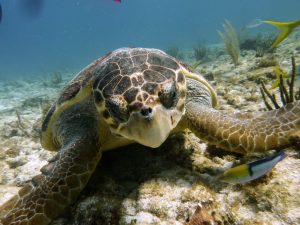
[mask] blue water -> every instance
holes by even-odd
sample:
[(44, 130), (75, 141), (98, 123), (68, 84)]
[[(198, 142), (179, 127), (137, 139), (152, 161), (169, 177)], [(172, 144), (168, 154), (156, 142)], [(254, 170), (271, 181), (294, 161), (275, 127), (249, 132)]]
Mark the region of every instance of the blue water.
[[(0, 0), (3, 12), (2, 21), (0, 25), (0, 79), (13, 79), (21, 77), (42, 76), (57, 70), (77, 71), (95, 59), (109, 51), (120, 47), (129, 46), (151, 47), (165, 49), (170, 46), (178, 46), (183, 49), (191, 48), (200, 42), (211, 43), (216, 43), (220, 42), (217, 30), (222, 30), (222, 24), (226, 18), (237, 28), (242, 28), (255, 19), (267, 19), (285, 21), (300, 19), (300, 0), (233, 0), (227, 1), (221, 0), (123, 0), (120, 5), (111, 0), (44, 0), (41, 10), (30, 16), (20, 5), (22, 0)], [(264, 30), (275, 29), (267, 25), (263, 25), (256, 29)]]

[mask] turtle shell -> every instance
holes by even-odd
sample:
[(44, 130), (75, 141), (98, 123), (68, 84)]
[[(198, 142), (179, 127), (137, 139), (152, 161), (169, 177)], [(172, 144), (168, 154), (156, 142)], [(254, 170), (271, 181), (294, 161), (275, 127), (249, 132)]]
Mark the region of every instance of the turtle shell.
[(54, 138), (53, 137), (52, 127), (58, 119), (60, 114), (67, 108), (81, 101), (92, 94), (92, 84), (94, 75), (101, 63), (112, 53), (110, 52), (105, 55), (86, 67), (75, 76), (75, 78), (70, 81), (63, 90), (59, 97), (52, 105), (48, 111), (43, 121), (42, 125), (42, 129), (41, 142), (44, 148), (51, 150), (57, 150), (58, 147), (57, 144), (53, 143)]
[(63, 90), (60, 96), (50, 109), (47, 114), (42, 125), (42, 144), (46, 149), (55, 150), (59, 147), (53, 143), (53, 126), (63, 111), (73, 105), (85, 99), (93, 94), (95, 102), (98, 103), (112, 96), (121, 96), (129, 103), (146, 101), (148, 97), (154, 94), (157, 86), (168, 80), (172, 80), (176, 81), (183, 86), (185, 81), (184, 76), (180, 71), (181, 65), (176, 59), (157, 49), (133, 48), (122, 48), (108, 53), (91, 64), (78, 73), (73, 80), (71, 80)]
[(153, 94), (154, 94), (156, 87), (167, 80), (177, 80), (179, 82), (184, 82), (183, 74), (177, 75), (178, 70), (182, 67), (175, 58), (172, 57), (157, 49), (133, 48), (134, 49), (127, 48), (123, 48), (115, 51), (107, 57), (95, 75), (95, 80), (93, 86), (95, 101), (100, 102), (112, 96), (118, 95), (122, 95), (129, 104), (135, 100), (138, 96), (136, 96), (140, 89), (144, 92), (143, 96), (139, 96), (141, 99)]

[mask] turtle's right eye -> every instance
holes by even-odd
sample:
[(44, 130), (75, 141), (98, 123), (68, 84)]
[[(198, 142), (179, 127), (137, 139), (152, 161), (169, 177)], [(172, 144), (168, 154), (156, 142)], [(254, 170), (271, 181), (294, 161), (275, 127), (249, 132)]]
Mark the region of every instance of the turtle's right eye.
[(178, 100), (178, 98), (177, 91), (178, 91), (175, 83), (170, 84), (169, 82), (168, 84), (164, 85), (162, 89), (160, 90), (158, 94), (160, 101), (164, 107), (169, 108), (173, 107), (177, 104)]
[(128, 120), (129, 116), (128, 106), (127, 101), (120, 97), (113, 97), (111, 98), (110, 98), (105, 101), (105, 105), (110, 114), (113, 118), (119, 122), (125, 122)]

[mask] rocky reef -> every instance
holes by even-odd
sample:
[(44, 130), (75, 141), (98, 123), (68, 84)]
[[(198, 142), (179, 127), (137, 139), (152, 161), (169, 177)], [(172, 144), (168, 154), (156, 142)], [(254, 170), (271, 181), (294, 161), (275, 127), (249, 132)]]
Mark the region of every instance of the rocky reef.
[[(258, 157), (257, 155), (243, 156), (226, 152), (213, 146), (209, 146), (188, 131), (171, 136), (159, 149), (152, 149), (136, 144), (104, 153), (97, 169), (77, 201), (69, 207), (63, 215), (52, 222), (52, 225), (84, 224), (88, 225), (103, 224), (111, 225), (154, 224), (186, 225), (192, 218), (199, 204), (205, 212), (200, 215), (214, 220), (216, 224), (300, 224), (300, 162), (299, 147), (286, 149), (287, 157), (268, 174), (262, 178), (243, 185), (233, 185), (222, 183), (217, 178), (222, 170), (243, 161), (248, 161)], [(0, 205), (7, 200), (18, 191), (19, 187), (39, 172), (39, 170), (55, 153), (43, 149), (39, 142), (39, 129), (43, 113), (57, 96), (62, 87), (70, 78), (70, 74), (56, 74), (53, 79), (49, 78), (49, 82), (38, 80), (26, 80), (0, 82), (0, 172)], [(209, 57), (212, 61), (201, 63), (195, 70), (202, 73), (215, 87), (219, 96), (219, 109), (229, 112), (252, 111), (263, 111), (265, 107), (259, 88), (262, 81), (270, 88), (275, 77), (273, 69), (274, 62), (287, 71), (291, 68), (291, 49), (295, 50), (296, 65), (300, 65), (300, 48), (299, 33), (296, 32), (271, 55), (266, 54), (262, 57), (257, 57), (254, 50), (242, 50), (238, 65), (231, 64), (228, 55), (222, 54)], [(185, 58), (189, 60), (189, 55), (195, 55), (191, 52), (185, 52)], [(264, 61), (272, 56), (272, 63)], [(299, 80), (295, 83), (299, 91)]]

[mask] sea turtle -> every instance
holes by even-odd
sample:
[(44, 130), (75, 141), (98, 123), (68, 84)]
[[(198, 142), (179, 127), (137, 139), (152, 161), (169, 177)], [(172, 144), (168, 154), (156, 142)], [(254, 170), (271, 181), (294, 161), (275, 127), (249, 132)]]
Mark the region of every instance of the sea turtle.
[(259, 152), (286, 147), (300, 138), (300, 101), (291, 103), (282, 108), (267, 112), (232, 114), (228, 115), (213, 108), (217, 105), (217, 97), (216, 93), (209, 83), (201, 76), (190, 71), (187, 66), (160, 50), (141, 48), (121, 48), (107, 54), (85, 68), (65, 87), (60, 96), (52, 106), (43, 122), (41, 140), (43, 147), (50, 150), (59, 150), (58, 154), (41, 169), (41, 174), (36, 176), (11, 199), (1, 207), (3, 225), (21, 224), (40, 225), (49, 223), (63, 211), (68, 205), (74, 201), (85, 186), (100, 160), (103, 151), (110, 150), (136, 142), (149, 147), (155, 148), (161, 145), (171, 133), (178, 132), (188, 128), (200, 138), (223, 149), (244, 154), (255, 151)]

